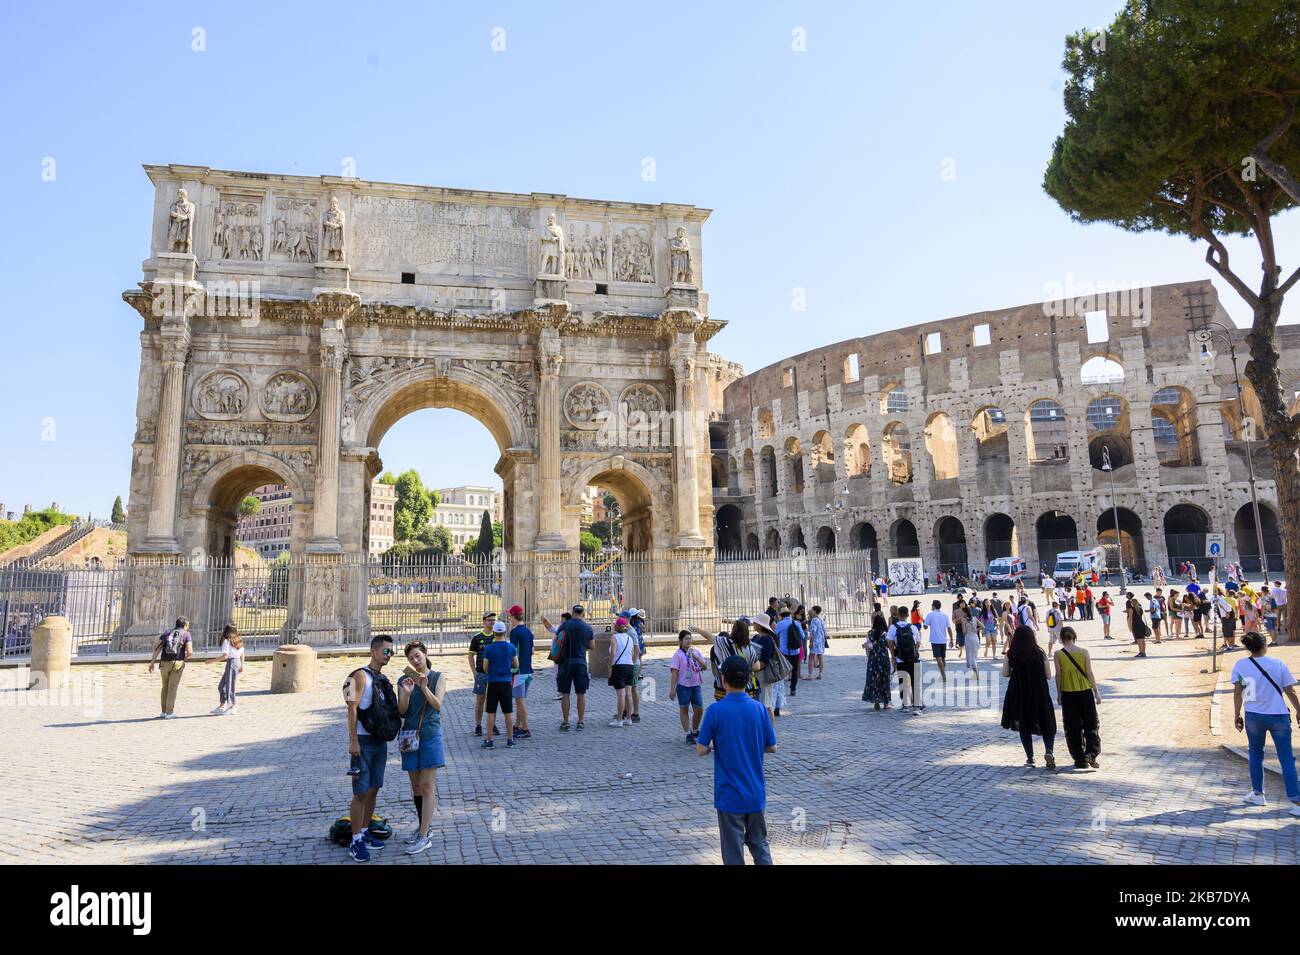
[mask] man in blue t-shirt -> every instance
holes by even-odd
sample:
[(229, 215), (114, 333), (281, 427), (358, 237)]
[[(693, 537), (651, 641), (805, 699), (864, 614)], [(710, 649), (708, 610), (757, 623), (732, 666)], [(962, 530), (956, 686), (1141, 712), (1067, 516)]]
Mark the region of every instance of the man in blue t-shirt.
[(560, 729), (566, 731), (570, 728), (570, 692), (577, 692), (577, 730), (584, 730), (585, 710), (585, 697), (590, 681), (587, 659), (587, 651), (594, 637), (593, 630), (584, 618), (584, 607), (579, 604), (572, 607), (570, 620), (563, 622), (556, 634), (563, 642), (556, 675), (557, 689), (561, 693), (562, 721)]
[(722, 662), (720, 671), (727, 694), (705, 711), (697, 741), (697, 754), (707, 756), (712, 743), (715, 758), (714, 801), (717, 812), (723, 864), (743, 865), (746, 844), (756, 865), (772, 865), (764, 817), (765, 803), (764, 754), (777, 752), (777, 740), (767, 709), (762, 703), (749, 697), (746, 691), (751, 675), (751, 665), (743, 656), (733, 655)]
[(513, 685), (513, 694), (514, 704), (518, 711), (513, 735), (514, 739), (531, 738), (531, 732), (528, 725), (528, 716), (526, 700), (533, 676), (532, 658), (534, 646), (534, 634), (523, 622), (524, 612), (522, 606), (516, 605), (510, 608), (507, 613), (513, 625), (509, 634), (509, 640), (515, 649), (518, 660), (518, 666)]
[(519, 662), (514, 645), (507, 638), (507, 629), (505, 622), (499, 621), (492, 626), (493, 640), (482, 648), (483, 663), (482, 668), (487, 677), (486, 704), (488, 723), (487, 734), (481, 748), (488, 749), (494, 748), (493, 738), (495, 734), (495, 716), (499, 706), (504, 714), (506, 743), (507, 747), (514, 747), (513, 726), (512, 689), (513, 673)]

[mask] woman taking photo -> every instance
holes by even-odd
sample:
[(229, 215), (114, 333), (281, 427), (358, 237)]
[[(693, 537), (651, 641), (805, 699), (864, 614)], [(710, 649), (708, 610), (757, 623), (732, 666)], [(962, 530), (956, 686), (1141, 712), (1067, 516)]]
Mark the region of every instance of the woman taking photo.
[(1126, 614), (1129, 628), (1139, 651), (1135, 658), (1146, 658), (1146, 639), (1150, 635), (1150, 631), (1144, 619), (1142, 606), (1134, 594), (1130, 594), (1126, 606)]
[(1114, 605), (1107, 591), (1103, 591), (1096, 603), (1096, 607), (1102, 622), (1104, 639), (1113, 639), (1110, 631), (1111, 623), (1111, 613)]
[(1043, 737), (1046, 768), (1055, 770), (1053, 744), (1057, 726), (1049, 688), (1050, 665), (1045, 654), (1038, 645), (1032, 628), (1023, 625), (1016, 627), (1002, 667), (1002, 676), (1009, 680), (1003, 706), (1001, 727), (1018, 732), (1026, 755), (1025, 767), (1034, 767), (1033, 736)]
[(224, 627), (221, 638), (220, 648), (225, 664), (219, 687), (219, 706), (212, 711), (212, 715), (225, 715), (235, 712), (236, 704), (236, 684), (238, 675), (242, 672), (244, 664), (244, 652), (243, 641), (234, 625), (229, 624)]
[(1234, 721), (1237, 732), (1245, 731), (1249, 749), (1248, 761), (1251, 790), (1244, 799), (1248, 804), (1265, 806), (1263, 754), (1266, 736), (1271, 734), (1282, 772), (1286, 794), (1291, 803), (1289, 814), (1300, 817), (1300, 790), (1292, 747), (1292, 718), (1287, 706), (1288, 699), (1298, 715), (1294, 718), (1300, 723), (1300, 702), (1294, 688), (1296, 681), (1283, 660), (1267, 656), (1266, 640), (1258, 631), (1243, 634), (1242, 642), (1251, 656), (1237, 660), (1232, 670)]
[(398, 710), (403, 719), (398, 741), (403, 770), (408, 772), (418, 823), (417, 831), (408, 842), (407, 854), (416, 855), (429, 849), (432, 844), (428, 836), (433, 812), (437, 807), (437, 771), (445, 765), (441, 713), (446, 686), (445, 675), (429, 669), (427, 648), (421, 641), (411, 641), (403, 650), (409, 664), (398, 682)]

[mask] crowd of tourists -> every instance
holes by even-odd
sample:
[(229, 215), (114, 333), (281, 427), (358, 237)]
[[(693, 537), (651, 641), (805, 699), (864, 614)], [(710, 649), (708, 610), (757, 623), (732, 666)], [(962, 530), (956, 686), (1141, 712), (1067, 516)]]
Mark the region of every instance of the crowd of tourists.
[[(1009, 595), (960, 588), (949, 604), (928, 597), (890, 606), (878, 601), (866, 641), (866, 675), (862, 698), (878, 712), (898, 707), (911, 716), (925, 709), (919, 676), (923, 644), (945, 685), (950, 662), (974, 675), (981, 661), (998, 661), (1005, 684), (1000, 726), (1019, 735), (1028, 768), (1035, 765), (1034, 738), (1042, 739), (1044, 765), (1054, 771), (1058, 705), (1069, 754), (1076, 769), (1099, 769), (1101, 696), (1089, 652), (1079, 645), (1073, 622), (1100, 619), (1105, 640), (1113, 640), (1112, 619), (1121, 612), (1140, 659), (1149, 642), (1202, 638), (1216, 625), (1226, 649), (1250, 651), (1232, 668), (1237, 729), (1246, 732), (1250, 750), (1251, 803), (1263, 804), (1263, 748), (1271, 734), (1282, 764), (1286, 794), (1300, 816), (1300, 789), (1292, 759), (1287, 699), (1300, 710), (1291, 673), (1282, 661), (1266, 656), (1276, 634), (1285, 631), (1287, 595), (1280, 581), (1257, 588), (1231, 574), (1222, 585), (1203, 587), (1192, 568), (1180, 587), (1113, 596), (1083, 573), (1061, 582), (1043, 574), (1041, 608), (1019, 581)], [(806, 607), (788, 595), (716, 633), (696, 627), (681, 630), (669, 662), (668, 698), (676, 702), (684, 741), (714, 759), (715, 806), (724, 862), (743, 864), (746, 847), (757, 864), (772, 862), (766, 836), (763, 755), (776, 750), (775, 722), (790, 714), (800, 685), (824, 678), (828, 635), (820, 606)], [(406, 663), (394, 686), (383, 670), (398, 652), (392, 636), (380, 634), (371, 641), (369, 662), (349, 674), (344, 684), (352, 787), (350, 857), (362, 863), (387, 844), (369, 828), (391, 743), (395, 741), (409, 782), (417, 824), (405, 848), (412, 855), (428, 851), (437, 798), (437, 773), (445, 764), (442, 718), (448, 677), (435, 669), (424, 643), (412, 639), (400, 650)], [(501, 619), (486, 613), (463, 658), (472, 678), (475, 734), (484, 750), (497, 748), (499, 713), (506, 749), (532, 738), (528, 703), (534, 675), (535, 636), (518, 604)], [(596, 637), (583, 605), (577, 603), (554, 624), (543, 615), (538, 619), (550, 638), (544, 652), (554, 669), (561, 732), (585, 732), (591, 675), (588, 657)], [(646, 613), (634, 606), (618, 614), (608, 636), (608, 683), (615, 697), (607, 727), (621, 729), (639, 724), (646, 642)], [(148, 667), (161, 673), (161, 719), (172, 719), (182, 673), (194, 650), (187, 618), (182, 617), (157, 640)], [(244, 667), (244, 643), (233, 625), (221, 634), (217, 716), (235, 713), (237, 680)], [(888, 581), (873, 580), (877, 598), (888, 601)], [(710, 676), (714, 701), (706, 708), (703, 694)]]

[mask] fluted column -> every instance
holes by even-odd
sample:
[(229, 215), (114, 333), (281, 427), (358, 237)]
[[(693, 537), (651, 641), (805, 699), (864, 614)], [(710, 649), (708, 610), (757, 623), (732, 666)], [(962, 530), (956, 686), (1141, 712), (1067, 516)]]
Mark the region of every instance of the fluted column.
[(184, 383), (190, 336), (186, 320), (182, 315), (179, 320), (165, 322), (162, 331), (161, 363), (162, 373), (155, 438), (151, 503), (147, 527), (146, 546), (151, 550), (176, 551), (175, 520), (179, 467), (184, 421)]
[(359, 302), (359, 298), (350, 292), (322, 291), (317, 294), (313, 307), (321, 319), (319, 358), (320, 388), (320, 416), (318, 450), (314, 489), (312, 538), (307, 549), (314, 552), (333, 552), (341, 549), (338, 533), (339, 474), (341, 439), (342, 372), (347, 352), (345, 332), (347, 318)]
[(538, 466), (540, 491), (537, 548), (541, 550), (567, 550), (562, 531), (560, 437), (561, 426), (560, 391), (560, 371), (563, 361), (558, 330), (549, 327), (541, 329), (538, 342), (539, 406), (538, 411)]
[(696, 457), (697, 422), (695, 374), (697, 366), (697, 351), (693, 335), (689, 333), (678, 333), (670, 349), (670, 359), (674, 376), (677, 425), (673, 449), (673, 459), (675, 483), (674, 504), (674, 520), (678, 547), (699, 547), (708, 545), (700, 533), (699, 518), (698, 464)]

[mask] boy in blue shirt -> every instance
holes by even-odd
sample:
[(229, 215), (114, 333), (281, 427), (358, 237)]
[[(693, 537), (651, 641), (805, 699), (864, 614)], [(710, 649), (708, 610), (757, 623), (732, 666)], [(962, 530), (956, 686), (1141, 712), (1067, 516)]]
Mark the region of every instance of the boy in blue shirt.
[(697, 755), (708, 755), (712, 744), (715, 760), (714, 799), (717, 812), (723, 864), (744, 865), (744, 846), (748, 846), (756, 865), (772, 865), (764, 817), (765, 803), (764, 754), (777, 752), (777, 740), (767, 709), (762, 703), (748, 696), (746, 689), (752, 674), (750, 663), (743, 656), (733, 655), (723, 661), (720, 671), (727, 694), (705, 711), (697, 742)]
[(523, 623), (524, 611), (520, 605), (514, 605), (507, 611), (513, 625), (509, 633), (509, 640), (515, 649), (518, 660), (517, 669), (513, 683), (513, 699), (518, 712), (512, 739), (531, 738), (531, 732), (529, 728), (526, 699), (533, 676), (534, 633)]
[(504, 622), (498, 621), (492, 626), (493, 642), (484, 645), (482, 671), (487, 674), (486, 706), (488, 721), (487, 734), (481, 748), (494, 749), (495, 719), (498, 707), (504, 712), (506, 745), (514, 747), (512, 693), (513, 672), (518, 666), (519, 660), (514, 646), (507, 638), (507, 629)]

